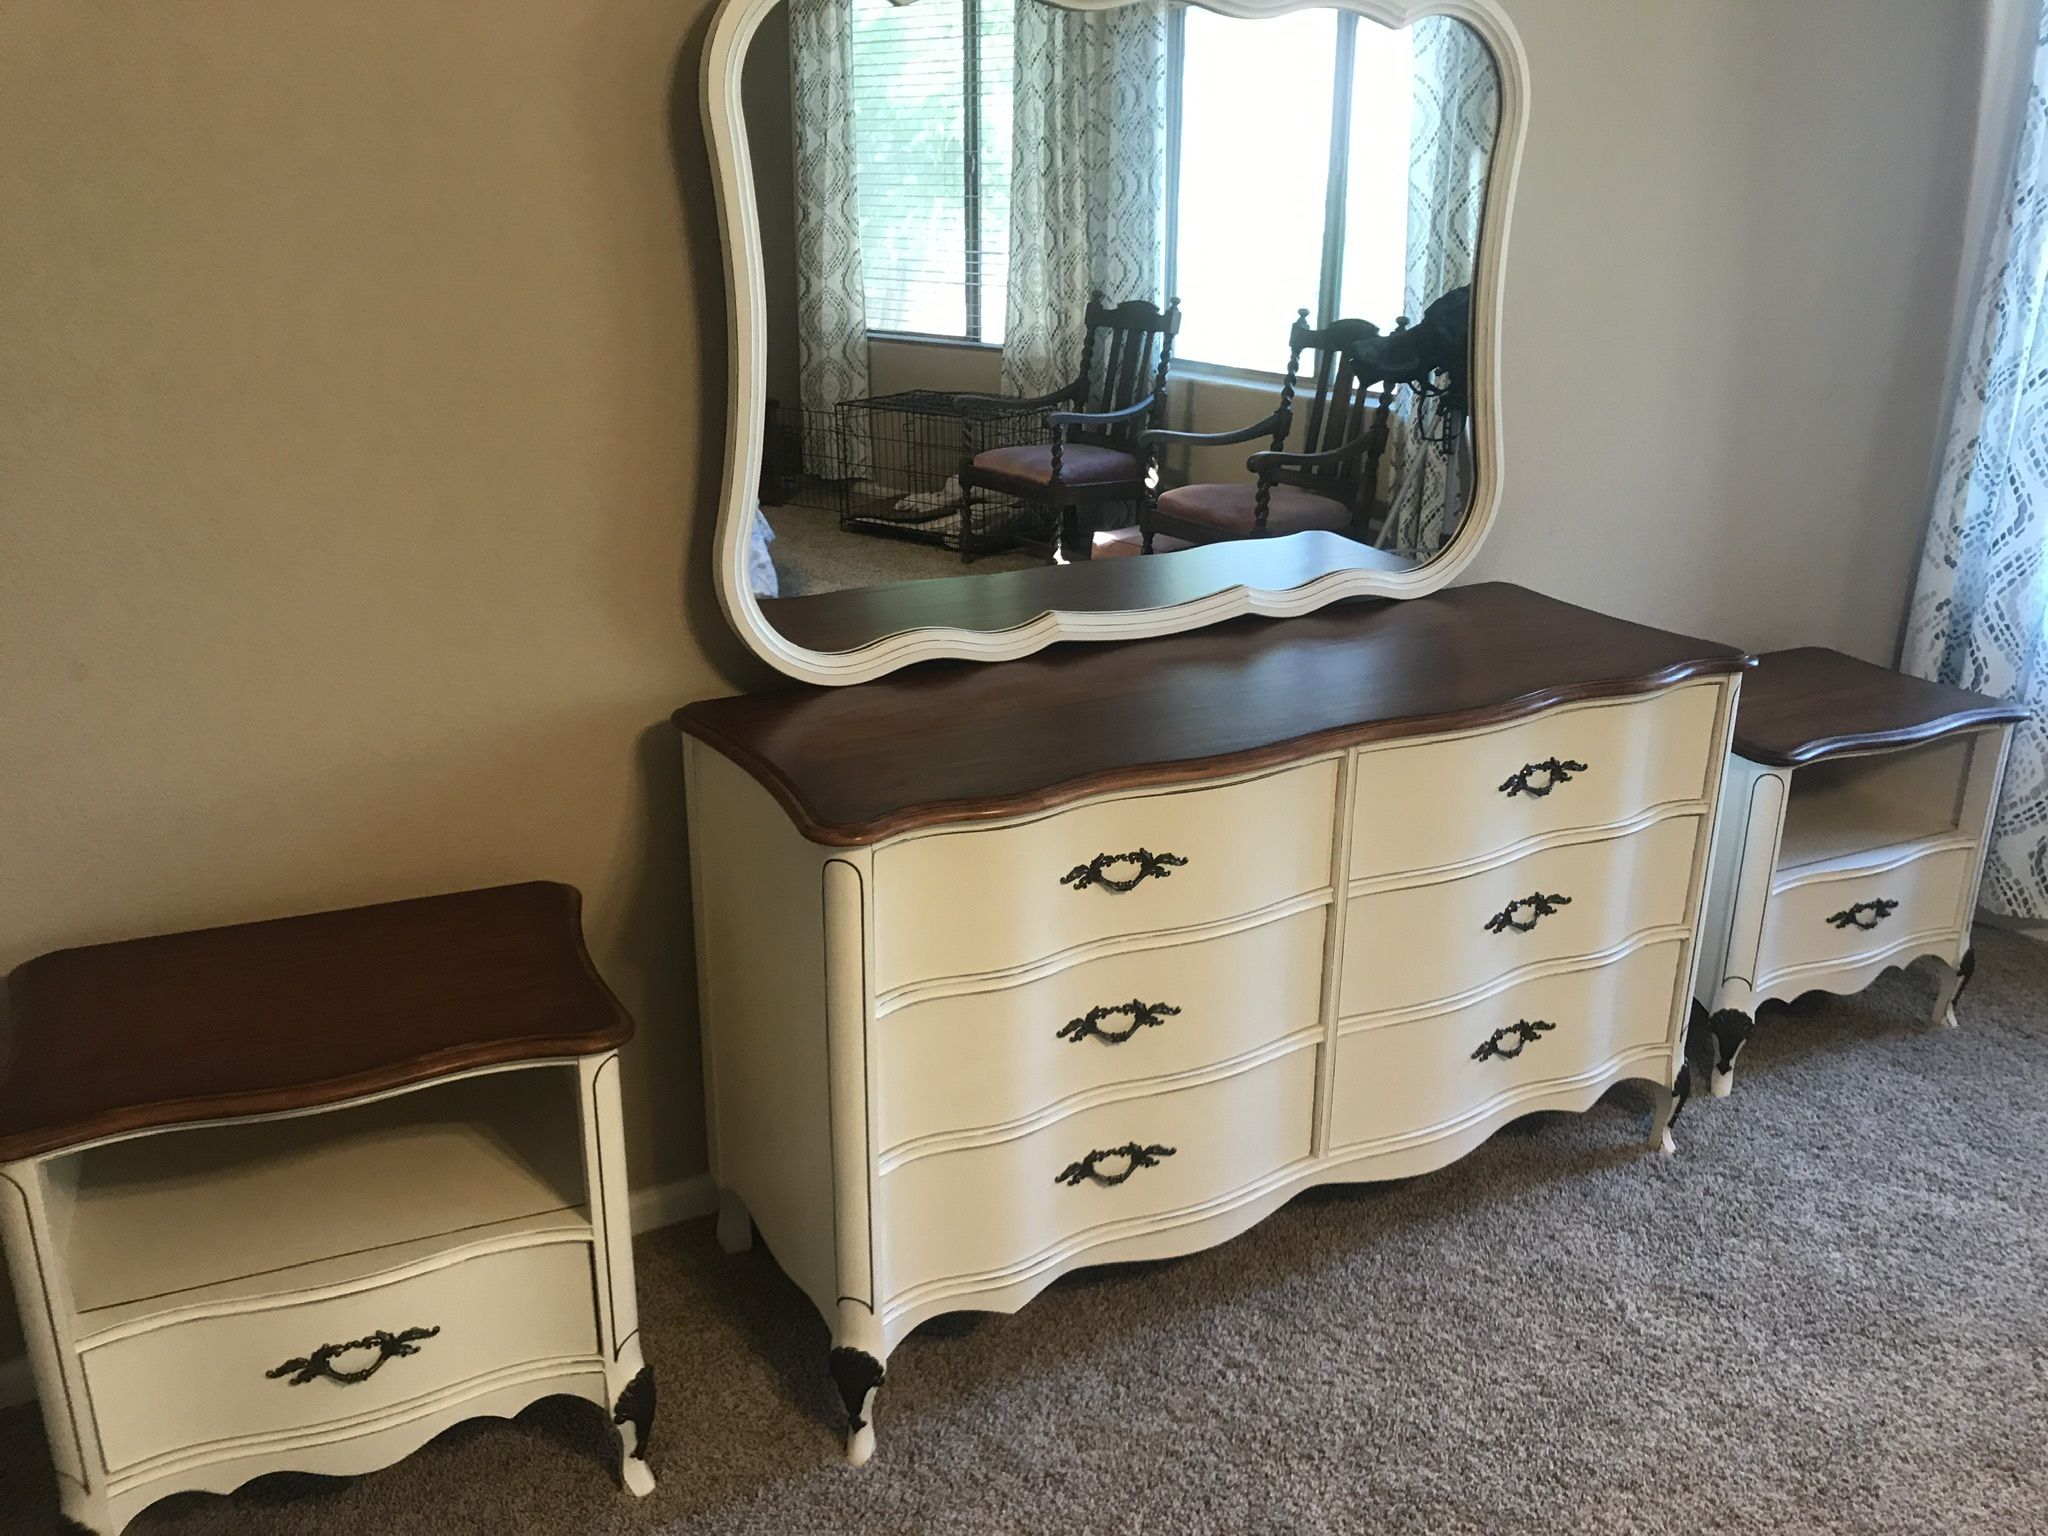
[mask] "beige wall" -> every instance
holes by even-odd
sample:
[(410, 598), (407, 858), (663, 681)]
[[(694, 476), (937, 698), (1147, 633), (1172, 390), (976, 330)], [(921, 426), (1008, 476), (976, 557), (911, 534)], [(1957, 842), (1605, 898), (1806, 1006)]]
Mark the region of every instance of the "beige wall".
[[(596, 957), (643, 1023), (628, 1074), (636, 1180), (667, 1181), (702, 1167), (679, 782), (667, 711), (762, 677), (726, 635), (704, 576), (724, 397), (720, 262), (697, 122), (695, 74), (709, 0), (506, 0), (489, 7), (214, 0), (200, 6), (17, 0), (0, 29), (0, 967), (54, 946), (543, 874), (582, 885)], [(1508, 501), (1481, 570), (1624, 613), (1756, 645), (1820, 639), (1887, 656), (1922, 517), (1974, 97), (1977, 0), (1510, 0), (1530, 45), (1536, 106), (1508, 284)]]

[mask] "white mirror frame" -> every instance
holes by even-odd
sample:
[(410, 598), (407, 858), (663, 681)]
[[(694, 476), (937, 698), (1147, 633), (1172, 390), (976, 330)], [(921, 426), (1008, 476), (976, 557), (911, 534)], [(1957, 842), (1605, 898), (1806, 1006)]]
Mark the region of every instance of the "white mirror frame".
[[(920, 661), (947, 657), (993, 662), (1022, 658), (1060, 640), (1125, 640), (1185, 631), (1244, 615), (1299, 616), (1341, 599), (1365, 596), (1420, 597), (1447, 585), (1471, 562), (1486, 536), (1498, 508), (1502, 471), (1499, 339), (1505, 256), (1528, 111), (1528, 65), (1520, 37), (1496, 0), (1187, 0), (1227, 16), (1254, 20), (1310, 8), (1346, 9), (1395, 29), (1436, 14), (1470, 25), (1489, 46), (1500, 72), (1501, 116), (1489, 181), (1471, 313), (1472, 387), (1476, 433), (1472, 502), (1458, 532), (1437, 557), (1412, 572), (1340, 571), (1285, 590), (1232, 586), (1172, 607), (1112, 612), (1048, 612), (1001, 632), (937, 627), (898, 631), (846, 652), (819, 652), (789, 643), (765, 618), (749, 583), (749, 544), (765, 441), (767, 331), (760, 227), (741, 89), (742, 62), (762, 20), (781, 0), (722, 0), (704, 55), (702, 86), (703, 113), (726, 256), (729, 380), (724, 486), (715, 538), (715, 585), (728, 620), (755, 653), (789, 676), (819, 684), (857, 684)], [(1129, 0), (1057, 0), (1071, 10), (1106, 10)]]

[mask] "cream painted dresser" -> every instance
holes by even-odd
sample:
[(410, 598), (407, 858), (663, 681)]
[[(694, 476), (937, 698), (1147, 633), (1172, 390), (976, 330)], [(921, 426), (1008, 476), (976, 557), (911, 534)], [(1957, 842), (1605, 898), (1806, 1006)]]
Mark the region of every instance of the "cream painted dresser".
[(676, 714), (685, 742), (711, 1150), (727, 1247), (761, 1237), (827, 1320), (856, 1463), (871, 1454), (873, 1398), (892, 1348), (921, 1321), (954, 1310), (1011, 1310), (1078, 1265), (1182, 1254), (1232, 1237), (1311, 1184), (1414, 1176), (1461, 1157), (1508, 1121), (1537, 1110), (1583, 1110), (1625, 1078), (1653, 1085), (1652, 1143), (1669, 1146), (1708, 845), (1743, 655), (1496, 585), (1340, 608), (1282, 624), (1250, 619), (1175, 638), (1062, 651), (992, 669), (947, 664), (849, 690), (802, 689), (701, 703)]

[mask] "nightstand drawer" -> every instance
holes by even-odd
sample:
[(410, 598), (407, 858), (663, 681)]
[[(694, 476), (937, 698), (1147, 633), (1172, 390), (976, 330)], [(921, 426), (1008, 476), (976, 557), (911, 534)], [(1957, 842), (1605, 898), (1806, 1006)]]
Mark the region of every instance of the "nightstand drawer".
[[(1527, 981), (1462, 1008), (1369, 1025), (1340, 1034), (1336, 1052), (1331, 1133), (1332, 1148), (1371, 1147), (1448, 1135), (1488, 1115), (1508, 1111), (1518, 1097), (1595, 1073), (1619, 1057), (1665, 1053), (1670, 1039), (1683, 942), (1672, 938), (1602, 965)], [(1662, 1064), (1643, 1076), (1667, 1076)]]
[(1714, 721), (1723, 689), (1717, 684), (1694, 684), (1657, 694), (1547, 711), (1523, 724), (1407, 745), (1367, 749), (1360, 752), (1352, 838), (1353, 877), (1365, 878), (1462, 864), (1552, 833), (1613, 825), (1659, 805), (1702, 800), (1722, 765)]
[(882, 994), (916, 981), (1004, 972), (1090, 942), (1226, 920), (1329, 886), (1338, 764), (1330, 759), (1211, 788), (1135, 794), (1086, 803), (1039, 819), (1004, 827), (916, 835), (878, 849), (874, 857), (876, 991)]
[(1304, 1044), (1272, 1060), (1216, 1080), (1084, 1109), (1007, 1140), (919, 1156), (885, 1172), (878, 1182), (877, 1242), (885, 1295), (895, 1297), (929, 1282), (1006, 1272), (1107, 1228), (1182, 1211), (1226, 1196), (1311, 1155), (1317, 1047)]
[(1328, 908), (1319, 906), (1233, 933), (1113, 954), (1009, 987), (949, 993), (910, 1003), (879, 1018), (874, 1033), (876, 1145), (884, 1153), (933, 1134), (998, 1127), (1104, 1087), (1194, 1071), (1251, 1052), (1318, 1023), (1321, 968)]
[(335, 1294), (282, 1295), (246, 1309), (133, 1325), (80, 1350), (107, 1466), (116, 1474), (177, 1452), (223, 1453), (240, 1441), (255, 1446), (305, 1430), (384, 1415), (504, 1369), (532, 1362), (599, 1358), (591, 1246), (585, 1239), (492, 1252)]
[(1811, 969), (1818, 987), (1829, 967), (1880, 952), (1914, 936), (1955, 933), (1969, 916), (1967, 886), (1976, 850), (1953, 847), (1929, 852), (1893, 864), (1801, 879), (1774, 889), (1768, 900), (1756, 985), (1760, 990), (1791, 973)]
[(1350, 898), (1340, 1015), (1391, 1012), (1471, 992), (1525, 967), (1609, 950), (1637, 933), (1684, 924), (1702, 821), (1698, 816), (1676, 816), (1625, 835), (1557, 846), (1460, 878), (1382, 889)]

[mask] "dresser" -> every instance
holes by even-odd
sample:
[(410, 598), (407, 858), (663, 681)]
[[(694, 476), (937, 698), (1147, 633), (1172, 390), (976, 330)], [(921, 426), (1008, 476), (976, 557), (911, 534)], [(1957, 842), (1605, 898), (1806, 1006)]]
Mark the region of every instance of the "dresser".
[(10, 976), (11, 1052), (0, 1081), (0, 1225), (65, 1517), (73, 1528), (112, 1536), (155, 1499), (196, 1488), (224, 1493), (271, 1471), (354, 1474), (389, 1464), (465, 1418), (513, 1415), (542, 1397), (562, 1393), (594, 1402), (617, 1433), (623, 1483), (636, 1496), (654, 1487), (646, 1455), (655, 1402), (637, 1323), (620, 1111), (618, 1051), (633, 1027), (585, 952), (573, 888), (532, 883), (59, 951), (27, 962)]
[(953, 1310), (1015, 1310), (1059, 1275), (1082, 1265), (1181, 1254), (1227, 1240), (1311, 1184), (1411, 1177), (1451, 1162), (1531, 1111), (1584, 1110), (1624, 1079), (1651, 1086), (1650, 1144), (1669, 1150), (1706, 864), (1743, 654), (1599, 615), (1507, 585), (1479, 585), (1412, 601), (1356, 603), (1285, 623), (1245, 619), (1170, 639), (1061, 650), (994, 669), (943, 663), (853, 689), (795, 689), (699, 703), (676, 713), (684, 742), (710, 1150), (726, 1247), (760, 1236), (832, 1328), (830, 1368), (848, 1409), (850, 1459), (872, 1453), (874, 1397), (893, 1346), (922, 1321)]
[(1714, 1094), (1730, 1092), (1737, 1055), (1750, 1037), (1761, 1005), (1814, 992), (1855, 993), (1892, 968), (1931, 958), (1944, 968), (1932, 1011), (1935, 1023), (1956, 1024), (1955, 1005), (1973, 972), (1972, 919), (2011, 731), (2026, 707), (1890, 671), (1828, 649), (1808, 647), (1764, 654), (1745, 686), (1730, 757), (1697, 988), (1715, 1043)]

